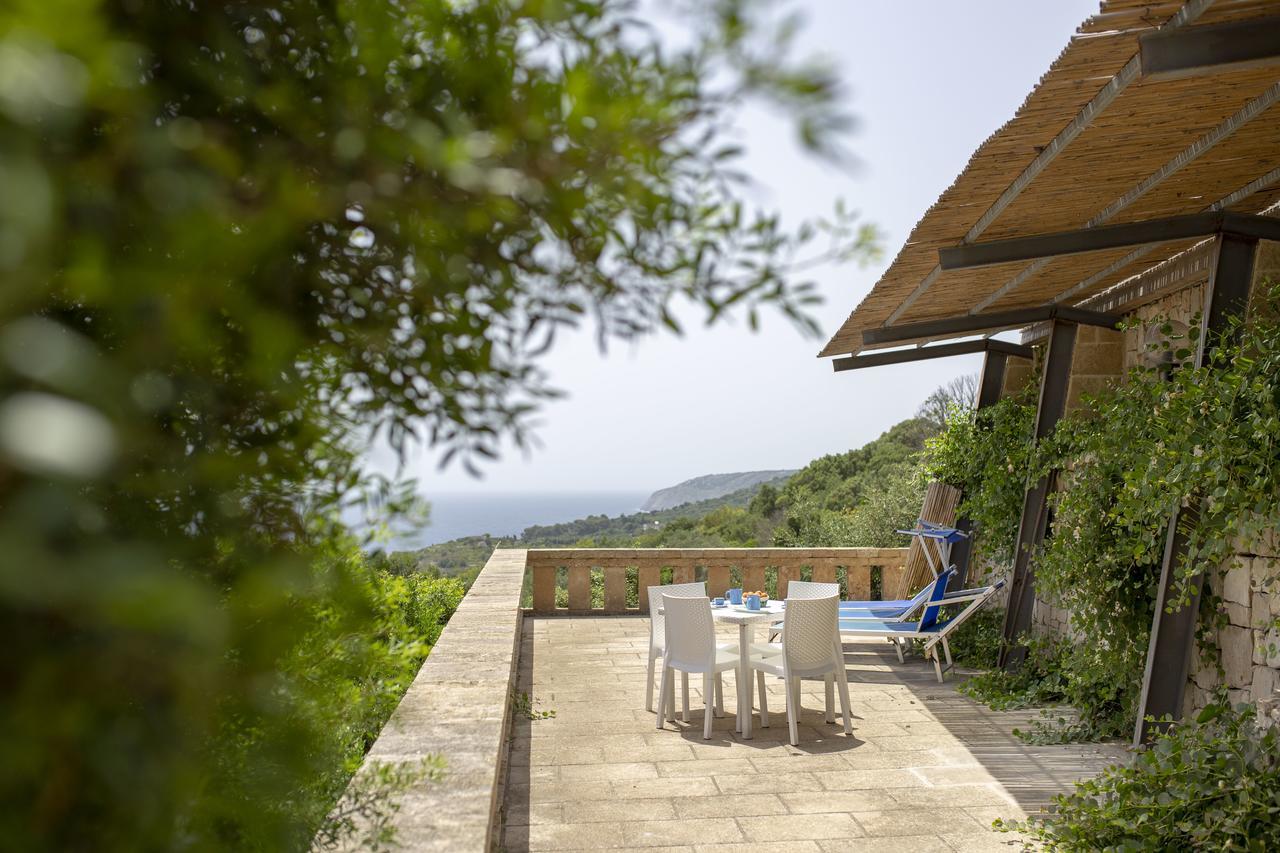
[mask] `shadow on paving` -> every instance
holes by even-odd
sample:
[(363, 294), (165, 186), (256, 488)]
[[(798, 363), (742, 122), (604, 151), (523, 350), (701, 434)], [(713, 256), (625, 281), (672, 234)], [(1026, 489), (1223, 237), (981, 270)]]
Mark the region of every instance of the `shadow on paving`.
[(900, 664), (886, 643), (882, 649), (870, 643), (846, 643), (844, 647), (849, 683), (905, 687), (912, 693), (908, 703), (916, 703), (958, 740), (977, 765), (1012, 798), (1025, 813), (1034, 814), (1050, 804), (1054, 796), (1069, 791), (1075, 781), (1095, 775), (1107, 766), (1128, 760), (1131, 754), (1124, 743), (1031, 744), (1016, 736), (1014, 730), (1028, 731), (1038, 721), (1051, 722), (1071, 712), (1065, 708), (1033, 708), (998, 712), (960, 693), (956, 688), (977, 671), (960, 667), (947, 674), (945, 683), (937, 683), (932, 663), (917, 655), (908, 655), (905, 663)]

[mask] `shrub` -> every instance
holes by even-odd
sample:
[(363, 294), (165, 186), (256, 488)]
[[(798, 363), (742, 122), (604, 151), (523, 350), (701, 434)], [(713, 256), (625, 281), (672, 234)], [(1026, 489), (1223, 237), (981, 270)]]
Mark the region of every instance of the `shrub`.
[[(454, 579), (395, 575), (369, 567), (357, 549), (331, 553), (314, 566), (311, 587), (293, 597), (295, 641), (283, 658), (275, 662), (273, 676), (259, 685), (258, 704), (252, 717), (226, 701), (215, 706), (218, 728), (205, 746), (213, 770), (206, 782), (207, 795), (196, 801), (185, 819), (201, 836), (218, 838), (223, 845), (247, 850), (304, 849), (355, 772), (464, 594), (462, 585)], [(272, 769), (294, 759), (293, 752), (301, 751), (307, 772), (300, 784), (281, 796), (272, 785)], [(270, 832), (252, 832), (224, 821), (221, 815), (250, 809), (264, 809), (274, 815)]]
[(950, 484), (962, 490), (963, 496), (957, 514), (973, 521), (977, 532), (972, 559), (1002, 562), (1011, 561), (1032, 454), (1031, 436), (1035, 405), (1022, 397), (1012, 397), (977, 412), (969, 408), (953, 407), (942, 431), (927, 441), (923, 467), (927, 478)]
[[(949, 643), (954, 661), (958, 664), (973, 667), (994, 667), (1002, 642), (1002, 631), (1004, 611), (988, 606), (972, 615), (968, 620), (956, 630)], [(945, 616), (955, 615), (946, 611), (954, 610), (959, 611), (959, 607), (943, 608)]]

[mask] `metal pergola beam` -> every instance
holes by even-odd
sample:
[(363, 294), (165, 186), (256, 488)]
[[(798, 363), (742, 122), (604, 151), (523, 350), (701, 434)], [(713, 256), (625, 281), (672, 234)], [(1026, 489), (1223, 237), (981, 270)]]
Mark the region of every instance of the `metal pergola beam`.
[[(1018, 643), (1018, 639), (1030, 630), (1035, 598), (1034, 572), (1031, 563), (1034, 551), (1042, 544), (1048, 529), (1048, 496), (1052, 493), (1058, 472), (1052, 471), (1028, 486), (1024, 499), (1014, 556), (1014, 568), (1003, 630), (1003, 640), (999, 663), (1005, 669), (1014, 670), (1025, 660), (1027, 649)], [(1034, 439), (1037, 443), (1049, 436), (1065, 412), (1073, 356), (1078, 326), (1074, 323), (1056, 319), (1051, 329), (1042, 374), (1035, 422)]]
[(1157, 80), (1176, 79), (1244, 67), (1272, 64), (1280, 60), (1280, 17), (1270, 16), (1176, 30), (1159, 31), (1139, 36), (1141, 69), (1143, 77)]
[[(1204, 577), (1199, 573), (1188, 579), (1189, 602), (1180, 608), (1170, 610), (1170, 602), (1174, 601), (1187, 552), (1188, 542), (1184, 531), (1193, 524), (1199, 510), (1198, 503), (1193, 502), (1186, 507), (1175, 506), (1169, 523), (1134, 737), (1135, 745), (1149, 740), (1181, 717), (1184, 691), (1188, 679)], [(1258, 240), (1224, 233), (1218, 240), (1216, 264), (1206, 290), (1201, 332), (1196, 355), (1196, 366), (1206, 365), (1214, 348), (1226, 342), (1225, 334), (1239, 334), (1239, 326), (1233, 326), (1230, 319), (1244, 316), (1247, 311)]]
[(988, 339), (983, 339), (930, 346), (851, 356), (833, 360), (833, 370), (839, 372), (982, 352), (988, 353), (988, 360), (993, 353), (1003, 356), (1012, 355), (1027, 358), (1033, 357), (1032, 348), (1008, 342)]
[(1209, 236), (1226, 233), (1258, 239), (1280, 240), (1280, 218), (1219, 211), (1214, 211), (1166, 218), (949, 247), (939, 249), (939, 265), (944, 270), (966, 269), (996, 264), (1032, 260), (1071, 254)]
[(1116, 328), (1121, 316), (1065, 306), (1053, 305), (973, 315), (968, 314), (943, 319), (865, 329), (862, 334), (864, 345), (876, 345), (993, 332), (1022, 327), (1052, 320), (1060, 320), (1076, 324)]

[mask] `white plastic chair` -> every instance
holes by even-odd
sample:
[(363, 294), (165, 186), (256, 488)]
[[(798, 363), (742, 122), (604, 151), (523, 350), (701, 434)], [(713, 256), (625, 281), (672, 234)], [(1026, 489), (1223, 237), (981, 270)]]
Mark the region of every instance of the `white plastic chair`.
[[(838, 684), (846, 734), (852, 734), (848, 687), (839, 634), (839, 603), (837, 595), (816, 599), (787, 598), (785, 611), (783, 638), (781, 644), (766, 644), (758, 651), (754, 648), (748, 664), (761, 675), (768, 673), (782, 678), (786, 689), (789, 738), (792, 745), (798, 745), (798, 721), (801, 713), (800, 678), (823, 677), (826, 683), (826, 721), (833, 724), (833, 685)], [(768, 726), (767, 699), (762, 686), (760, 702), (762, 728)]]
[(701, 674), (703, 682), (704, 712), (704, 739), (711, 739), (715, 704), (712, 700), (713, 693), (723, 695), (722, 673), (739, 665), (739, 656), (717, 646), (709, 599), (704, 596), (697, 598), (664, 595), (662, 599), (665, 616), (665, 641), (662, 681), (659, 698), (660, 711), (657, 715), (657, 728), (662, 729), (666, 718), (674, 719), (674, 672)]
[[(814, 599), (834, 596), (838, 597), (840, 592), (838, 583), (820, 582), (810, 582), (794, 580), (787, 583), (787, 599)], [(783, 622), (779, 621), (770, 625), (769, 638), (770, 642), (775, 641), (782, 632)]]
[[(663, 656), (665, 648), (665, 618), (663, 612), (663, 596), (707, 598), (706, 584), (702, 582), (680, 584), (658, 585), (648, 587), (648, 594), (650, 621), (650, 630), (645, 707), (646, 711), (653, 711), (653, 696), (656, 661)], [(683, 674), (682, 679), (683, 696), (682, 715), (684, 722), (688, 721), (689, 704), (688, 693), (688, 674)], [(723, 713), (723, 694), (718, 691), (716, 697), (716, 707), (718, 712)], [(737, 647), (726, 644), (721, 648), (732, 649)], [(674, 692), (669, 699), (674, 707)]]

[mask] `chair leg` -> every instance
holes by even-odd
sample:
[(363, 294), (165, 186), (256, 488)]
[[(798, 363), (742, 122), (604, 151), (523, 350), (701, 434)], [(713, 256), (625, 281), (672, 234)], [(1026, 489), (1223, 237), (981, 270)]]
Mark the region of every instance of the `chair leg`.
[(944, 675), (939, 656), (936, 647), (930, 650), (930, 656), (932, 657), (936, 673), (937, 679), (939, 683), (944, 683)]
[(834, 722), (834, 678), (833, 674), (829, 673), (824, 677), (825, 697), (825, 721), (830, 724)]
[(704, 731), (703, 735), (704, 739), (710, 739), (712, 735), (713, 718), (714, 712), (713, 689), (713, 674), (704, 672), (703, 679), (704, 709)]
[(675, 692), (676, 694), (674, 671), (669, 669), (664, 663), (662, 680), (667, 684), (666, 689), (666, 699), (665, 706), (666, 720), (670, 722), (674, 723), (676, 718), (675, 713)]
[(951, 669), (954, 665), (951, 652), (950, 652), (948, 640), (944, 637), (941, 641), (945, 654), (947, 669)]
[(798, 678), (789, 678), (786, 685), (788, 695), (787, 702), (787, 713), (789, 733), (789, 741), (792, 746), (798, 746), (798, 719), (800, 715), (800, 686)]
[(839, 691), (843, 717), (844, 727), (844, 733), (847, 735), (852, 735), (850, 700), (847, 678), (846, 672), (843, 667), (843, 660), (839, 661), (840, 667), (836, 673), (836, 681)]
[(714, 708), (715, 717), (724, 717), (723, 683), (722, 674), (717, 672), (714, 677), (714, 697), (715, 701)]
[(664, 728), (664, 722), (667, 716), (667, 712), (669, 699), (668, 688), (668, 684), (670, 680), (670, 670), (664, 665), (661, 674), (661, 683), (659, 691), (659, 710), (656, 716), (657, 718), (656, 728), (660, 730)]
[(905, 663), (905, 661), (902, 644), (897, 640), (893, 640), (893, 642), (898, 659), (900, 663)]
[(656, 657), (650, 655), (648, 663), (646, 689), (645, 710), (651, 712), (654, 710), (653, 703), (653, 699)]
[(687, 672), (682, 672), (682, 706), (681, 721), (687, 723), (689, 720), (690, 701), (689, 694), (689, 677)]
[(767, 697), (765, 674), (762, 670), (757, 670), (757, 675), (760, 698), (759, 704), (761, 717), (761, 727), (766, 728), (770, 727)]

